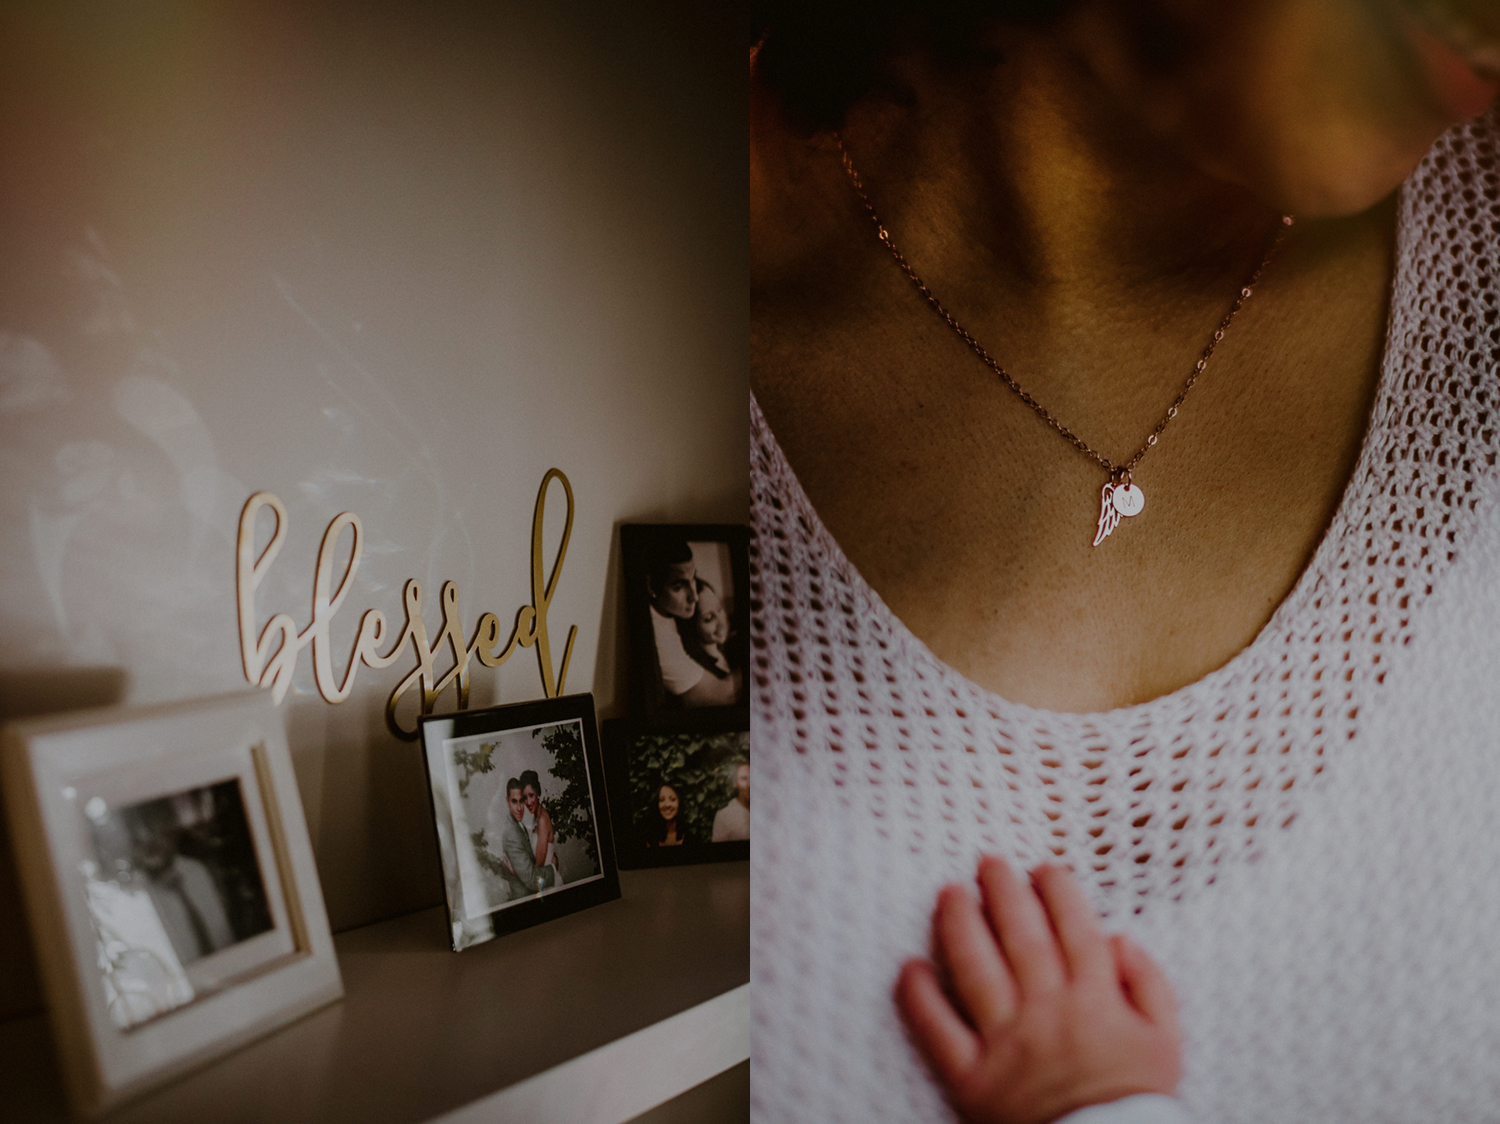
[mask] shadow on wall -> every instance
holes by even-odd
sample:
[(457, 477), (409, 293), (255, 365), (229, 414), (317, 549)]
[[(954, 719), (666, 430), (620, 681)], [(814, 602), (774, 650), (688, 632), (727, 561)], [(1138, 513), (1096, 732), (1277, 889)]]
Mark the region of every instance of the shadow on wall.
[[(126, 674), (123, 668), (86, 667), (0, 671), (0, 722), (67, 711), (120, 704), (125, 696)], [(0, 966), (0, 1021), (41, 1011), (42, 998), (36, 972), (35, 961), (16, 875), (15, 861), (3, 804), (0, 800)]]
[[(131, 702), (163, 703), (244, 690), (232, 581), (239, 507), (254, 490), (274, 491), (291, 505), (286, 548), (260, 588), (257, 622), (284, 610), (305, 623), (319, 535), (339, 511), (358, 511), (369, 537), (337, 639), (341, 671), (359, 610), (378, 608), (399, 623), (404, 581), (421, 579), (433, 628), (435, 594), (448, 578), (462, 591), (466, 631), (478, 606), (508, 614), (528, 596), (525, 537), (537, 480), (553, 464), (568, 471), (581, 503), (553, 622), (581, 628), (567, 689), (597, 691), (605, 717), (622, 691), (613, 520), (742, 521), (749, 505), (744, 282), (748, 262), (744, 35), (731, 7), (662, 0), (639, 4), (245, 3), (0, 5), (0, 431), (0, 628), (11, 663), (118, 663), (129, 669)], [(408, 663), (362, 677), (343, 706), (323, 703), (305, 657), (284, 713), (330, 923), (338, 931), (438, 904), (442, 888), (421, 753), (384, 731), (383, 702)], [(476, 678), (473, 705), (537, 697), (534, 653)], [(35, 712), (32, 688), (11, 689)]]

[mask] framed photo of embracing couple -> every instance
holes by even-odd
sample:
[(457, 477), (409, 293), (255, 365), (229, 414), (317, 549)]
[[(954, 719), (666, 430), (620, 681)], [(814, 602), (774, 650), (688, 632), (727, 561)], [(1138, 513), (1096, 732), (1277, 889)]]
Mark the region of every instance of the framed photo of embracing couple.
[(448, 907), (452, 948), (459, 950), (620, 896), (592, 695), (583, 694), (422, 718), (421, 734)]
[(630, 644), (630, 694), (632, 718), (654, 729), (697, 730), (720, 727), (726, 719), (748, 730), (749, 604), (749, 528), (739, 525), (681, 525), (627, 524), (620, 527), (625, 603)]

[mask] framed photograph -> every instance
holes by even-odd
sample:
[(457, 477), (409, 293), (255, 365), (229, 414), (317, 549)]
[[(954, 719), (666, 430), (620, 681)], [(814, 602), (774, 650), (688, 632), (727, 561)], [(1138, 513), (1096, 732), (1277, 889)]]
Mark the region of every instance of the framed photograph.
[(423, 718), (421, 732), (449, 915), (452, 948), (459, 950), (620, 896), (592, 695), (584, 694)]
[(603, 731), (611, 805), (615, 810), (615, 837), (620, 866), (626, 869), (677, 864), (749, 859), (750, 841), (750, 740), (748, 730), (722, 719), (715, 729), (687, 731), (657, 731), (631, 720), (606, 720)]
[(748, 729), (749, 604), (748, 528), (740, 525), (667, 525), (629, 524), (621, 526), (623, 592), (630, 645), (630, 700), (632, 717), (651, 727), (680, 730), (709, 728), (727, 718)]
[(342, 996), (342, 985), (280, 715), (261, 691), (246, 695), (147, 709), (110, 709), (16, 723), (5, 730), (0, 762), (17, 863), (70, 1101), (82, 1114), (100, 1111)]

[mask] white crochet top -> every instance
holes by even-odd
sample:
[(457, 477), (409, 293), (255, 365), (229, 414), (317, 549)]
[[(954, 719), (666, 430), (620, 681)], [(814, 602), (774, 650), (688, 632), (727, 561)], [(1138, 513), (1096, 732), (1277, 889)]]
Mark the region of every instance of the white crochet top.
[(890, 995), (900, 961), (928, 949), (930, 911), (944, 881), (971, 879), (980, 851), (998, 851), (1027, 866), (1058, 856), (1080, 873), (1096, 905), (1160, 959), (1180, 991), (1188, 1046), (1182, 1096), (1198, 1122), (1500, 1122), (1500, 506), (1496, 499), (1500, 188), (1493, 120), (1443, 137), (1405, 187), (1384, 369), (1364, 449), (1332, 525), (1305, 574), (1253, 644), (1203, 680), (1143, 705), (1089, 715), (1050, 713), (1011, 703), (974, 685), (930, 654), (865, 583), (821, 524), (752, 400), (755, 803), (752, 858), (753, 1106), (758, 1123), (945, 1121), (953, 1116), (903, 1035)]

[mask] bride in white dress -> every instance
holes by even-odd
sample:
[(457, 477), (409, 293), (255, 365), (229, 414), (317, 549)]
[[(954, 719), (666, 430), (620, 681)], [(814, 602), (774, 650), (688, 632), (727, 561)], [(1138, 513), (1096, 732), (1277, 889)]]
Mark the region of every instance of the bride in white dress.
[(539, 777), (535, 770), (526, 770), (520, 777), (526, 810), (521, 821), (530, 838), (537, 867), (551, 866), (553, 870), (553, 886), (561, 886), (563, 882), (550, 814), (541, 800)]

